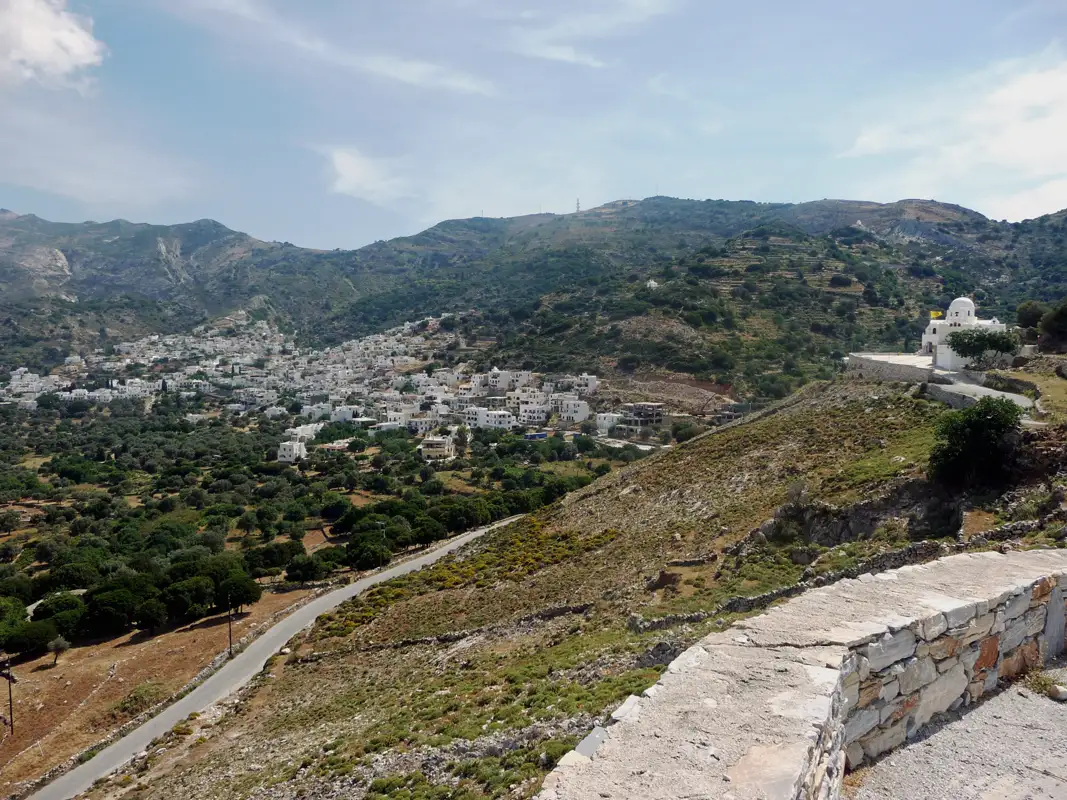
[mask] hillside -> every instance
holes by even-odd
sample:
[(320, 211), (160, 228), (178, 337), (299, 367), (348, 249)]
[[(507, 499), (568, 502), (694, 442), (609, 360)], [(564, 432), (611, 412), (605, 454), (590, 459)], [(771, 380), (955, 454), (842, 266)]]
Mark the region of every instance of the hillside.
[[(153, 798), (174, 797), (531, 797), (552, 763), (622, 699), (651, 685), (669, 660), (704, 633), (735, 619), (738, 613), (716, 609), (730, 597), (748, 597), (830, 573), (929, 537), (955, 542), (960, 508), (920, 479), (941, 407), (900, 386), (840, 381), (813, 385), (752, 422), (719, 430), (614, 473), (428, 570), (386, 583), (319, 619), (315, 628), (292, 642), (293, 653), (272, 661), (229, 714), (211, 713), (167, 737), (164, 750), (135, 765), (132, 775), (95, 790), (91, 796)], [(983, 518), (1027, 519), (1039, 513), (1041, 481), (1004, 502), (991, 499)], [(1040, 448), (1048, 432), (1029, 438), (1027, 447)], [(1052, 532), (1037, 528), (1029, 538), (1044, 542)], [(937, 556), (937, 544), (913, 552)]]
[[(565, 359), (544, 350), (554, 346), (572, 362), (593, 363), (627, 353), (620, 342), (643, 341), (649, 344), (637, 357), (653, 367), (709, 377), (717, 374), (748, 392), (797, 380), (824, 373), (835, 352), (859, 345), (894, 347), (913, 337), (928, 307), (961, 292), (974, 292), (985, 310), (1006, 316), (1022, 298), (1057, 299), (1067, 291), (1067, 231), (1063, 214), (1017, 224), (997, 223), (960, 207), (915, 199), (888, 204), (827, 200), (795, 205), (657, 198), (619, 202), (574, 214), (446, 221), (419, 234), (350, 251), (319, 251), (259, 241), (209, 220), (182, 225), (158, 226), (125, 222), (62, 224), (7, 212), (0, 216), (0, 346), (6, 367), (20, 359), (47, 366), (68, 353), (95, 348), (130, 335), (187, 328), (234, 308), (247, 308), (298, 332), (306, 343), (329, 343), (442, 311), (479, 309), (484, 315), (468, 333), (501, 340), (503, 348), (488, 357), (511, 361), (530, 351), (525, 335), (538, 332), (537, 364), (543, 367), (564, 366)], [(787, 346), (813, 351), (787, 362), (781, 351), (756, 359), (750, 341), (789, 338), (798, 332), (773, 320), (775, 312), (785, 316), (798, 305), (809, 329)], [(695, 336), (703, 355), (686, 364), (675, 356)], [(855, 281), (847, 292), (828, 292), (830, 278), (840, 271)], [(645, 295), (649, 277), (665, 285), (657, 300)], [(554, 330), (553, 313), (566, 317), (567, 330)], [(674, 337), (674, 345), (659, 353), (655, 343)], [(698, 281), (691, 291), (677, 281)], [(605, 335), (616, 342), (589, 341)]]

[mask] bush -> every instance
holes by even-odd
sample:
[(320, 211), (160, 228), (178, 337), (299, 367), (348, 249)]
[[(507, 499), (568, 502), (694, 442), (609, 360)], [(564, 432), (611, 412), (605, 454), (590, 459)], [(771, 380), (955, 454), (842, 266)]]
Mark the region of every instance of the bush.
[(173, 620), (178, 621), (195, 619), (208, 615), (214, 603), (215, 587), (213, 582), (209, 577), (197, 576), (170, 585), (164, 592), (163, 601), (166, 605), (168, 617)]
[(168, 620), (166, 604), (159, 600), (154, 598), (146, 600), (140, 604), (136, 610), (134, 620), (138, 628), (142, 630), (154, 631), (164, 626)]
[(849, 276), (837, 273), (830, 277), (829, 285), (833, 287), (842, 288), (848, 287), (852, 285), (852, 280)]
[(51, 621), (24, 622), (9, 635), (5, 643), (5, 650), (24, 656), (37, 656), (47, 651), (49, 642), (57, 637), (57, 631)]
[(1023, 328), (1035, 328), (1040, 324), (1041, 320), (1048, 311), (1048, 308), (1042, 303), (1032, 300), (1028, 300), (1019, 305), (1016, 312), (1016, 316), (1017, 324)]
[(1040, 321), (1039, 328), (1044, 339), (1043, 343), (1058, 349), (1067, 345), (1067, 300), (1055, 308), (1047, 312)]
[(1021, 409), (1009, 399), (985, 397), (973, 406), (959, 411), (947, 412), (939, 419), (935, 431), (936, 441), (929, 460), (931, 478), (953, 489), (994, 486), (1003, 482), (1011, 466), (1017, 432), (1022, 415)]
[(287, 568), (285, 574), (287, 581), (303, 583), (322, 579), (327, 574), (328, 568), (322, 561), (311, 556), (299, 555), (292, 559)]

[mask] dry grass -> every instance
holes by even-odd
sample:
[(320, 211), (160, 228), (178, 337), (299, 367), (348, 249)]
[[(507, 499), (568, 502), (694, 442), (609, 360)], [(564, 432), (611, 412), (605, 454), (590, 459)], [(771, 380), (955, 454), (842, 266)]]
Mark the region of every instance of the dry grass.
[[(90, 746), (129, 718), (122, 705), (137, 688), (150, 683), (158, 689), (152, 696), (162, 697), (179, 689), (227, 646), (227, 629), (222, 615), (146, 640), (134, 633), (96, 645), (72, 648), (53, 669), (51, 654), (17, 665), (13, 671), (20, 681), (14, 690), (16, 726), (16, 736), (5, 735), (0, 746), (0, 792), (10, 791), (14, 783), (35, 777)], [(308, 592), (301, 591), (282, 594), (265, 594), (247, 615), (234, 621), (234, 639), (243, 636), (252, 626), (303, 598)]]

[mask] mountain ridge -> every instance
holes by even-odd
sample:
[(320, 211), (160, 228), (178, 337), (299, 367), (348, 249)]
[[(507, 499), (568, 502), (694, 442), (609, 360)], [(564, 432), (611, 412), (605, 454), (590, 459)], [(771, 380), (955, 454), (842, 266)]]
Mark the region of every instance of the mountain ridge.
[[(182, 330), (250, 304), (310, 344), (332, 343), (432, 314), (476, 308), (487, 314), (530, 314), (561, 293), (571, 296), (583, 286), (613, 286), (615, 304), (625, 306), (653, 274), (710, 250), (731, 250), (737, 258), (758, 256), (768, 271), (784, 279), (804, 236), (815, 239), (806, 249), (825, 254), (810, 265), (862, 271), (862, 262), (876, 263), (878, 274), (904, 267), (940, 281), (943, 292), (977, 292), (1003, 316), (1024, 296), (1053, 300), (1067, 289), (1067, 251), (1057, 213), (1024, 223), (999, 223), (961, 206), (916, 198), (887, 203), (826, 199), (797, 204), (715, 200), (687, 200), (660, 196), (636, 200), (620, 200), (575, 213), (446, 220), (411, 236), (376, 242), (354, 250), (319, 250), (260, 240), (209, 219), (167, 226), (118, 220), (102, 223), (53, 223), (30, 214), (0, 217), (0, 345), (17, 357), (29, 356), (44, 365), (63, 354), (101, 347), (121, 336)], [(940, 303), (939, 292), (909, 285), (900, 295), (909, 313), (917, 313), (919, 296)], [(735, 271), (738, 284), (753, 277), (738, 260), (715, 267)], [(502, 318), (481, 333), (507, 335), (516, 327)], [(122, 306), (123, 324), (108, 330), (109, 307)], [(85, 315), (92, 305), (104, 314), (104, 324)], [(755, 232), (756, 245), (738, 246), (748, 232)], [(735, 291), (722, 275), (715, 291)], [(758, 296), (775, 282), (769, 278), (753, 292)], [(850, 258), (835, 262), (845, 247)]]

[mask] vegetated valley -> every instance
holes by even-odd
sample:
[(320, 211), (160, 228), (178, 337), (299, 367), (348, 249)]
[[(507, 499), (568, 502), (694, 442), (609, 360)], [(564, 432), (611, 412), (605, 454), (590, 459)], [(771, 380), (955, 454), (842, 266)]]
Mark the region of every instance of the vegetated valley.
[[(192, 720), (126, 774), (95, 790), (92, 797), (386, 797), (437, 798), (531, 797), (557, 759), (626, 697), (651, 685), (670, 660), (696, 639), (761, 605), (738, 600), (883, 564), (928, 559), (957, 549), (995, 547), (1009, 529), (1015, 546), (1059, 546), (1064, 536), (1063, 486), (1049, 488), (1064, 465), (1062, 427), (1017, 433), (1018, 412), (1010, 402), (986, 401), (967, 412), (948, 412), (914, 386), (840, 379), (811, 385), (752, 420), (707, 434), (612, 473), (426, 570), (388, 582), (341, 606), (291, 643), (291, 653), (273, 659), (225, 715)], [(964, 487), (936, 476), (955, 475), (1014, 430), (1011, 454), (967, 474)], [(959, 436), (961, 429), (982, 430), (980, 440)]]
[[(226, 646), (226, 618), (234, 612), (238, 638), (252, 635), (317, 591), (486, 523), (525, 515), (427, 569), (382, 584), (323, 616), (235, 698), (179, 725), (122, 773), (93, 788), (94, 798), (372, 797), (439, 798), (531, 797), (557, 759), (626, 697), (651, 685), (672, 658), (697, 639), (795, 588), (963, 548), (1061, 546), (1066, 539), (1063, 485), (1067, 304), (1019, 306), (1020, 301), (1061, 301), (1067, 287), (1067, 214), (1017, 224), (997, 223), (963, 208), (930, 202), (766, 204), (650, 198), (569, 215), (449, 221), (410, 238), (330, 253), (258, 241), (208, 220), (187, 225), (61, 224), (0, 212), (0, 384), (23, 365), (47, 372), (73, 354), (104, 350), (143, 334), (185, 331), (233, 312), (234, 338), (294, 331), (302, 343), (332, 343), (406, 322), (423, 357), (381, 366), (379, 397), (412, 400), (421, 414), (435, 404), (417, 393), (414, 379), (501, 366), (552, 373), (587, 371), (606, 376), (604, 395), (698, 385), (717, 402), (755, 400), (760, 412), (702, 434), (707, 420), (675, 415), (621, 443), (589, 419), (549, 435), (449, 426), (419, 431), (455, 437), (447, 460), (429, 462), (409, 429), (367, 431), (353, 416), (320, 425), (297, 464), (279, 463), (279, 443), (308, 419), (294, 390), (280, 381), (269, 402), (231, 404), (235, 390), (154, 391), (95, 403), (58, 390), (0, 406), (0, 643), (18, 657), (20, 726), (0, 752), (3, 790), (18, 794), (39, 776), (170, 698)], [(1018, 316), (1028, 341), (1042, 340), (1045, 356), (1018, 362), (991, 380), (1043, 401), (1035, 415), (1049, 426), (1023, 426), (1017, 406), (997, 400), (952, 413), (919, 386), (863, 381), (839, 374), (847, 351), (915, 349), (931, 310), (968, 292), (986, 315)], [(192, 383), (237, 365), (216, 355), (125, 365), (124, 381), (180, 368)], [(301, 392), (308, 404), (363, 401)], [(240, 369), (264, 373), (267, 356), (241, 359)], [(113, 373), (84, 374), (85, 386), (109, 386)]]

